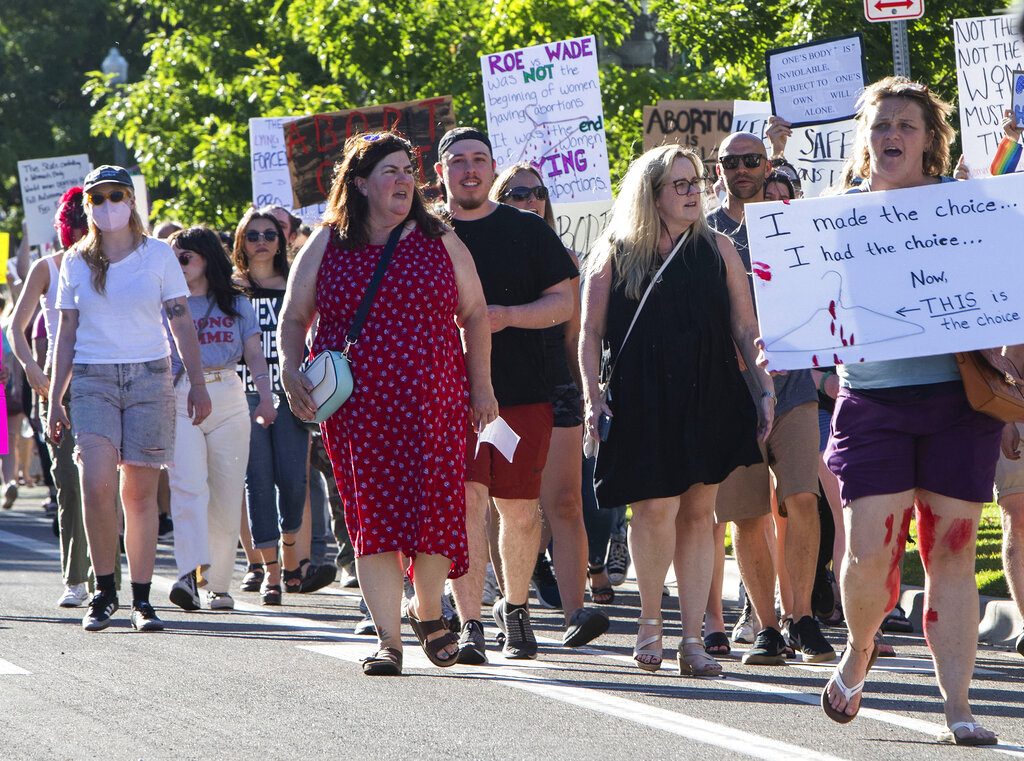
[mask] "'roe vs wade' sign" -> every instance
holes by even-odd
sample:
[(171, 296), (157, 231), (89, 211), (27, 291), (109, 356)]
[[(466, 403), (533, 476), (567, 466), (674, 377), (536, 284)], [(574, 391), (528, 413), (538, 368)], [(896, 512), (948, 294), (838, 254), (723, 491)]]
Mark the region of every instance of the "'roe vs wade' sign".
[(612, 196), (599, 81), (595, 37), (589, 36), (481, 56), (488, 133), (498, 170), (518, 162), (530, 162), (540, 170), (554, 203), (609, 200)]
[(748, 206), (746, 215), (759, 319), (770, 369), (781, 370), (931, 355), (1024, 342), (1024, 271), (1019, 262), (1020, 231), (1024, 228), (1024, 174), (1011, 175), (882, 192), (857, 193), (788, 203), (774, 202)]

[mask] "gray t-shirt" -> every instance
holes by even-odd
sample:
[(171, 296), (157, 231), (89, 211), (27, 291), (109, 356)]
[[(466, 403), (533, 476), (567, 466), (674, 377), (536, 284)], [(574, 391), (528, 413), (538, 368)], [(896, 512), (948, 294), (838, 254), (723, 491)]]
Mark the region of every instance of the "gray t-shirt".
[[(243, 295), (239, 294), (234, 300), (234, 308), (239, 313), (238, 317), (227, 316), (214, 302), (211, 310), (211, 302), (207, 295), (189, 296), (188, 303), (192, 318), (196, 326), (204, 370), (226, 369), (234, 371), (242, 356), (245, 340), (261, 331), (251, 302)], [(176, 376), (182, 364), (172, 340), (172, 373)]]
[[(778, 416), (802, 404), (817, 400), (816, 388), (809, 369), (791, 371), (773, 377), (777, 400), (775, 414)], [(748, 276), (752, 302), (756, 313), (756, 300), (754, 300), (754, 288), (748, 238), (745, 224), (732, 220), (723, 207), (707, 215), (708, 223), (713, 229), (729, 238), (733, 243), (740, 257)], [(748, 378), (748, 385), (752, 384), (752, 379)]]

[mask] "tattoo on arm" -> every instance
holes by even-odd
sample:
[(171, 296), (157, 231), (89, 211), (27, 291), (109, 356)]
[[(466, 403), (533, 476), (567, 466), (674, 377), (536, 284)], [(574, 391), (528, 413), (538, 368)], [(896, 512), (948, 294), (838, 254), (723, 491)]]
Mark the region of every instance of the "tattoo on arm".
[(166, 308), (169, 320), (183, 317), (187, 314), (187, 309), (185, 305), (181, 303), (175, 303)]

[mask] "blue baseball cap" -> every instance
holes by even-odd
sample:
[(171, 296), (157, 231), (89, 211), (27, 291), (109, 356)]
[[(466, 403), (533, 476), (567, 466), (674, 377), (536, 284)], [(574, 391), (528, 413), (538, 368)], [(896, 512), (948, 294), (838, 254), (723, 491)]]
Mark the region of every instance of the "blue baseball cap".
[(87, 176), (83, 184), (83, 190), (86, 194), (95, 186), (105, 183), (113, 183), (126, 186), (131, 189), (135, 189), (128, 171), (121, 167), (109, 165), (103, 165), (91, 171)]

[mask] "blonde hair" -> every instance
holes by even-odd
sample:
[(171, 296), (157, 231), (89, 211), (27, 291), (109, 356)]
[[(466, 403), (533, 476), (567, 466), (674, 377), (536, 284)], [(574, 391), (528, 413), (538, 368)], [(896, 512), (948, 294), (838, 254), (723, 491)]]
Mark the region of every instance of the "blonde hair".
[[(595, 244), (587, 263), (588, 274), (593, 274), (603, 269), (610, 259), (613, 266), (613, 286), (625, 282), (625, 297), (638, 301), (642, 296), (647, 280), (656, 269), (659, 262), (658, 246), (661, 235), (665, 228), (657, 209), (656, 199), (671, 172), (673, 163), (681, 157), (690, 161), (698, 177), (705, 178), (705, 166), (696, 152), (677, 145), (666, 145), (649, 150), (633, 161), (621, 182), (618, 195), (611, 210), (609, 222)], [(714, 240), (703, 211), (690, 229), (694, 237), (702, 237), (714, 244)]]
[[(88, 233), (74, 246), (89, 267), (91, 284), (94, 290), (101, 295), (105, 294), (105, 281), (110, 262), (102, 252), (102, 232), (95, 224), (91, 216), (87, 214)], [(133, 235), (133, 243), (136, 248), (147, 237), (147, 231), (144, 223), (136, 207), (132, 203), (129, 221), (129, 227)], [(127, 195), (124, 203), (134, 199), (134, 192), (125, 186), (121, 186), (125, 191)], [(92, 205), (87, 203), (86, 208)]]

